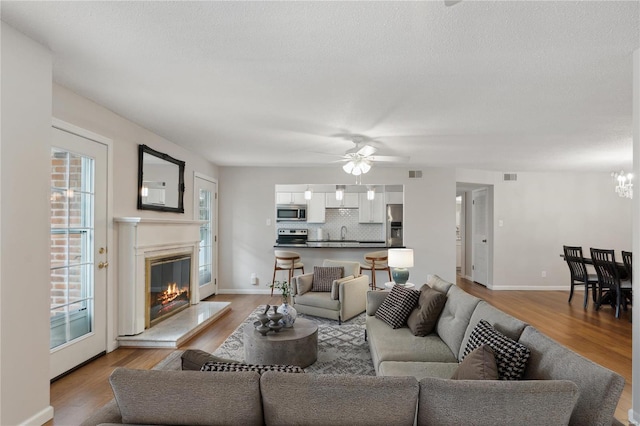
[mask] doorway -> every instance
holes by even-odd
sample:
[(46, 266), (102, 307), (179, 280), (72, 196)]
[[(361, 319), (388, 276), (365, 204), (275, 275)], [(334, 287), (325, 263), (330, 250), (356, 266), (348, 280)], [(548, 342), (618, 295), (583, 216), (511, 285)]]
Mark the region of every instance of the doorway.
[(217, 182), (214, 178), (207, 177), (198, 173), (194, 173), (194, 211), (195, 219), (204, 221), (200, 227), (200, 235), (199, 258), (198, 289), (199, 295), (198, 300), (202, 300), (216, 293), (217, 289), (217, 187)]
[[(456, 182), (456, 249), (460, 249), (460, 269), (455, 270), (460, 276), (470, 281), (474, 281), (491, 288), (493, 276), (493, 186), (484, 184)], [(474, 201), (474, 197), (480, 198)]]
[(107, 217), (108, 145), (78, 135), (69, 131), (54, 127), (52, 131), (51, 166), (51, 202), (50, 237), (51, 245), (50, 268), (50, 378), (55, 378), (94, 357), (106, 351), (107, 319), (107, 286), (108, 276)]

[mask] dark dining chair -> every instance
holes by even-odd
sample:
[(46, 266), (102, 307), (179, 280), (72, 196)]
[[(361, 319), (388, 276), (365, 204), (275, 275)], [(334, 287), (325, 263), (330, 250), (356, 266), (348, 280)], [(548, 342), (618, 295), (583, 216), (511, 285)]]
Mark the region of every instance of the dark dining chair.
[(623, 263), (627, 272), (628, 280), (632, 282), (632, 252), (624, 251), (621, 252), (622, 255)]
[(592, 296), (595, 303), (596, 301), (596, 286), (598, 282), (597, 275), (588, 273), (582, 251), (582, 247), (576, 246), (563, 246), (565, 260), (570, 270), (571, 284), (570, 292), (568, 302), (570, 303), (572, 299), (574, 291), (574, 287), (578, 285), (585, 285), (584, 298), (584, 306), (586, 309), (588, 302), (589, 287), (592, 287)]
[(615, 317), (619, 319), (621, 306), (625, 311), (627, 308), (627, 304), (631, 299), (631, 281), (621, 281), (620, 276), (620, 272), (615, 260), (614, 250), (607, 250), (590, 248), (591, 256), (598, 278), (598, 295), (596, 305), (598, 311), (603, 302), (603, 297), (606, 291), (609, 302), (615, 309)]

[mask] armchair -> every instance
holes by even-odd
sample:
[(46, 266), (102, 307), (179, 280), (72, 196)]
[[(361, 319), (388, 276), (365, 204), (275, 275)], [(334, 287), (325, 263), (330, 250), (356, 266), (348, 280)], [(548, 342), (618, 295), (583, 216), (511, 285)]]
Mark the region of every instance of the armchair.
[(343, 279), (333, 280), (331, 291), (312, 291), (314, 273), (308, 273), (293, 277), (292, 282), (293, 305), (297, 312), (327, 318), (338, 320), (339, 324), (365, 311), (366, 307), (366, 296), (369, 286), (368, 277), (360, 274), (360, 262), (329, 260), (324, 260), (322, 267), (344, 267)]

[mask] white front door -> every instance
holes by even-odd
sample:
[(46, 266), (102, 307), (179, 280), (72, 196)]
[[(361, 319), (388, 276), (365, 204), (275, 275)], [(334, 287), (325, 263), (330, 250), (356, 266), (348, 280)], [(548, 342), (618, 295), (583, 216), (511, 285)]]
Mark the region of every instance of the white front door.
[(217, 289), (217, 273), (216, 262), (217, 256), (216, 252), (217, 244), (217, 185), (216, 180), (197, 174), (194, 177), (194, 188), (195, 202), (194, 211), (195, 219), (205, 221), (200, 227), (199, 267), (198, 282), (199, 300), (202, 300), (216, 293)]
[(53, 127), (53, 140), (51, 152), (51, 191), (50, 320), (50, 378), (54, 378), (99, 354), (106, 351), (106, 288), (108, 267), (107, 228), (107, 162), (108, 146)]
[(489, 252), (488, 247), (488, 196), (486, 188), (471, 191), (473, 203), (472, 208), (472, 224), (473, 228), (472, 233), (473, 247), (472, 257), (473, 261), (472, 272), (473, 281), (486, 286), (488, 281)]

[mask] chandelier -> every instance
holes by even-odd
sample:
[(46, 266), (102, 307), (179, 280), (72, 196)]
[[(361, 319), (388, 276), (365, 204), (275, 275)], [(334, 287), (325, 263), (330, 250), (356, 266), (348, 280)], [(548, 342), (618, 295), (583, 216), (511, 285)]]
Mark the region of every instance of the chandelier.
[(632, 180), (634, 174), (630, 173), (625, 174), (624, 170), (619, 172), (612, 172), (611, 175), (614, 179), (616, 183), (615, 191), (620, 197), (633, 198), (633, 185)]
[(371, 168), (371, 161), (364, 157), (360, 156), (350, 160), (343, 165), (343, 169), (346, 173), (358, 176), (362, 174), (366, 174)]

